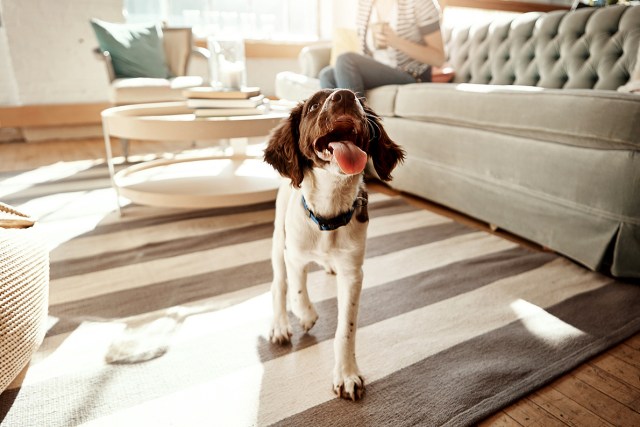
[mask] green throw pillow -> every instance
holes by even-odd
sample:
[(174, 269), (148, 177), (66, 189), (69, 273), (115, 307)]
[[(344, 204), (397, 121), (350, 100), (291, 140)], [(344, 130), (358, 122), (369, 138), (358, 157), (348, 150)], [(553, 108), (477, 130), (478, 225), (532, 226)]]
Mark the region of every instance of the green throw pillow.
[(161, 28), (154, 24), (132, 24), (112, 23), (92, 18), (91, 23), (101, 50), (110, 52), (116, 78), (142, 77), (163, 78), (171, 77), (170, 72), (166, 64), (162, 38)]

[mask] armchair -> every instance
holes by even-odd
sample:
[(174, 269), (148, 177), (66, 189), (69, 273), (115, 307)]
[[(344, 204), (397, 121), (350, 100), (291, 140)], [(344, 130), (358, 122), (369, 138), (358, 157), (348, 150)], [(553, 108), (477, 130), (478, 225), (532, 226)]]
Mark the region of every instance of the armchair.
[[(141, 76), (131, 77), (118, 75), (117, 69), (114, 65), (115, 54), (111, 52), (100, 42), (101, 46), (93, 50), (96, 56), (104, 61), (110, 82), (109, 101), (115, 105), (122, 105), (138, 103), (177, 101), (184, 99), (182, 91), (187, 88), (201, 86), (206, 83), (201, 76), (187, 75), (190, 62), (193, 56), (206, 60), (209, 60), (209, 50), (194, 46), (191, 28), (161, 28), (161, 40), (164, 56), (164, 61), (168, 71), (168, 76), (164, 77), (153, 76)], [(104, 22), (92, 20), (94, 29)]]

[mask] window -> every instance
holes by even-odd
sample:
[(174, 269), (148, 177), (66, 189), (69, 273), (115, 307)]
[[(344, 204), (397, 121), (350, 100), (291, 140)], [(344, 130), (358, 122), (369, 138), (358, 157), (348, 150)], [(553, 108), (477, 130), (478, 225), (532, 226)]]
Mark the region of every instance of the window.
[(247, 39), (294, 41), (311, 41), (319, 39), (319, 0), (124, 0), (123, 12), (127, 22), (164, 22), (171, 26), (191, 26), (197, 38), (220, 34), (228, 35), (235, 34)]

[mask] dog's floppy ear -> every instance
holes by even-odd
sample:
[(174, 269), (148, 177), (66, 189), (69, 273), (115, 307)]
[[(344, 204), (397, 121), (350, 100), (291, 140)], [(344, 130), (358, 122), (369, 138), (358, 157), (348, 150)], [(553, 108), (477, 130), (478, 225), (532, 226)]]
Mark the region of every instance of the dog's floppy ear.
[(389, 137), (384, 129), (379, 117), (369, 106), (364, 106), (370, 130), (370, 136), (369, 153), (372, 159), (374, 167), (380, 179), (387, 181), (392, 180), (391, 173), (398, 163), (404, 160), (405, 154), (403, 149), (393, 141)]
[(295, 187), (299, 187), (303, 179), (304, 169), (307, 162), (301, 152), (299, 145), (300, 132), (299, 128), (304, 104), (301, 103), (292, 109), (289, 117), (283, 120), (277, 127), (272, 130), (268, 140), (267, 146), (264, 152), (264, 160), (282, 175), (291, 179), (292, 183)]

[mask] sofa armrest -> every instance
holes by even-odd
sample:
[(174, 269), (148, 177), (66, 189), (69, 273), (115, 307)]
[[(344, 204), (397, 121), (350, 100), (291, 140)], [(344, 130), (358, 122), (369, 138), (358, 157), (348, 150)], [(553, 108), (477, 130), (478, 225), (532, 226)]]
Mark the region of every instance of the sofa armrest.
[(301, 51), (298, 58), (302, 74), (308, 77), (317, 78), (320, 71), (330, 63), (331, 49), (331, 44), (320, 44), (316, 45), (305, 46)]

